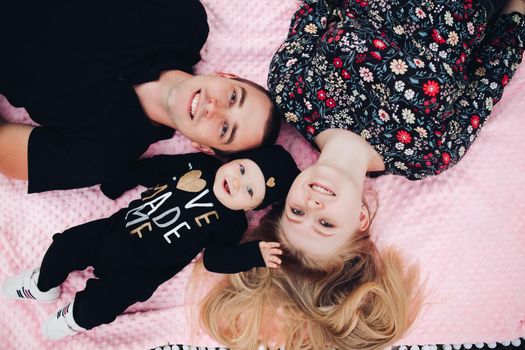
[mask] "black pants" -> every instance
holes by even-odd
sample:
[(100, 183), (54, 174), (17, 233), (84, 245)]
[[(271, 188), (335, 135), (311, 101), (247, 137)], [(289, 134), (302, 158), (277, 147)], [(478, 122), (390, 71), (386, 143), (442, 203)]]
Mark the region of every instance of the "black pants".
[(83, 270), (89, 266), (96, 267), (94, 272), (96, 277), (88, 280), (85, 289), (76, 293), (73, 314), (73, 318), (78, 325), (86, 329), (90, 329), (99, 325), (111, 322), (128, 307), (137, 302), (148, 300), (160, 284), (174, 275), (164, 270), (157, 270), (150, 268), (137, 267), (130, 246), (126, 246), (127, 239), (113, 239), (126, 232), (115, 232), (121, 228), (121, 221), (111, 218), (98, 220), (74, 227), (53, 236), (53, 241), (46, 253), (41, 264), (38, 286), (42, 291), (46, 291), (63, 283), (69, 273), (75, 270)]
[(499, 13), (506, 4), (508, 0), (479, 0), (482, 5), (484, 6), (487, 11), (487, 17), (489, 20), (493, 17)]

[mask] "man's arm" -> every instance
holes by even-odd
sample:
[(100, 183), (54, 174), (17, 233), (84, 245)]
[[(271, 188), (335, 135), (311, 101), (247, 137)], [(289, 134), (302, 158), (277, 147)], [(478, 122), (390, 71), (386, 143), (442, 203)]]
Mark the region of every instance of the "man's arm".
[(28, 179), (28, 147), (29, 137), (34, 127), (29, 125), (7, 123), (0, 120), (0, 173), (8, 177), (26, 180)]
[(203, 154), (182, 154), (180, 155), (158, 155), (151, 158), (142, 159), (136, 162), (120, 175), (109, 181), (103, 182), (100, 187), (102, 192), (108, 197), (112, 199), (118, 198), (125, 192), (139, 185), (147, 187), (152, 187), (171, 178), (174, 174), (175, 170), (186, 169), (190, 170), (189, 164), (202, 158)]

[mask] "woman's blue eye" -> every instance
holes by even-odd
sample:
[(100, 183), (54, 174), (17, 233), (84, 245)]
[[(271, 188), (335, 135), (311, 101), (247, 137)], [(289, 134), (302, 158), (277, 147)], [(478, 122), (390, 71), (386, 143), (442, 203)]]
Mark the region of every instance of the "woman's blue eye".
[(333, 225), (325, 220), (321, 219), (319, 222), (323, 227), (330, 228), (334, 227)]
[(241, 164), (239, 164), (240, 168), (240, 172), (242, 176), (243, 175), (245, 174), (245, 169), (243, 165)]
[(293, 208), (292, 206), (291, 211), (292, 213), (297, 216), (303, 216), (305, 214), (304, 211), (300, 210), (301, 209)]

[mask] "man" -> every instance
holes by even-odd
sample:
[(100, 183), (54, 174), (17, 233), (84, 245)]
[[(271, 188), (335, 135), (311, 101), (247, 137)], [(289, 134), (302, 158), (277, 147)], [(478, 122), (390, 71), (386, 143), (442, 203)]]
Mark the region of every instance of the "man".
[(8, 49), (0, 55), (0, 91), (13, 105), (26, 108), (32, 119), (42, 126), (36, 128), (28, 125), (0, 123), (0, 173), (10, 177), (29, 180), (28, 192), (75, 188), (93, 185), (117, 176), (131, 164), (155, 141), (172, 137), (174, 128), (192, 140), (192, 146), (211, 155), (217, 151), (232, 152), (253, 148), (275, 140), (278, 129), (278, 120), (273, 105), (264, 89), (250, 82), (225, 73), (197, 76), (191, 74), (193, 65), (200, 60), (199, 54), (208, 34), (205, 10), (197, 0), (180, 2), (167, 0), (150, 1), (98, 0), (82, 3), (58, 0), (50, 3), (19, 4), (9, 1), (0, 8), (6, 20), (0, 23), (0, 32), (10, 34), (3, 43)]

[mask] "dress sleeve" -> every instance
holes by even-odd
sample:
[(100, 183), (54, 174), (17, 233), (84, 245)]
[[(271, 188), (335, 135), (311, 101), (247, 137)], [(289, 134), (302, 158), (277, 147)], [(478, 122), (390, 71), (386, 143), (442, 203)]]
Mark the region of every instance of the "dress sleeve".
[(462, 157), (474, 140), (490, 114), (493, 107), (501, 98), (504, 88), (512, 77), (521, 61), (523, 56), (525, 36), (525, 16), (515, 13), (501, 16), (487, 30), (486, 36), (474, 52), (473, 59), (468, 68), (469, 80), (463, 95), (459, 97), (454, 106), (447, 128), (441, 137), (442, 153), (445, 164), (454, 164)]
[(197, 160), (199, 156), (196, 154), (184, 154), (182, 155), (160, 155), (140, 160), (136, 162), (124, 173), (112, 180), (101, 184), (100, 189), (106, 196), (112, 199), (118, 198), (125, 192), (139, 185), (147, 187), (151, 187), (163, 181), (173, 175), (181, 169), (188, 168), (193, 161)]

